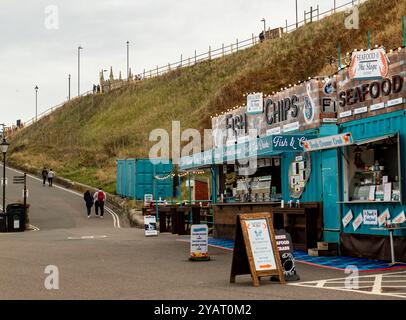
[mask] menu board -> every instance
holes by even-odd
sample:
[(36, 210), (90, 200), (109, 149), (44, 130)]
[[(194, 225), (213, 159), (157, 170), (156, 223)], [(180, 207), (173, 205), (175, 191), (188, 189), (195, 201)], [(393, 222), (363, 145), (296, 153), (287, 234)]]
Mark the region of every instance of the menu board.
[(237, 215), (236, 235), (235, 235), (233, 255), (230, 278), (230, 282), (234, 283), (237, 275), (251, 274), (251, 276), (254, 286), (259, 286), (259, 281), (261, 277), (273, 276), (277, 276), (281, 284), (285, 284), (283, 269), (276, 241), (270, 213), (252, 213), (250, 214), (241, 214)]
[(266, 219), (258, 219), (256, 220), (246, 220), (245, 222), (251, 247), (251, 248), (256, 271), (271, 270), (276, 268), (275, 255), (273, 250)]

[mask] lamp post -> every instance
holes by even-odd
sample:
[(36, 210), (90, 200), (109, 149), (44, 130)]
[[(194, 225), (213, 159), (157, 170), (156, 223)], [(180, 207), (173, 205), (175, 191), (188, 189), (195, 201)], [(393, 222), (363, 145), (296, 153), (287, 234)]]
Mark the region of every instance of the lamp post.
[(6, 211), (5, 202), (5, 194), (6, 176), (6, 155), (9, 145), (9, 144), (6, 140), (5, 136), (4, 135), (4, 128), (3, 130), (3, 139), (1, 144), (0, 145), (1, 151), (3, 154), (3, 206), (3, 213), (7, 212)]
[(68, 100), (70, 100), (71, 96), (71, 76), (69, 73), (68, 78)]
[(129, 41), (126, 42), (127, 46), (127, 80), (129, 80)]
[(265, 18), (262, 18), (261, 21), (263, 22), (264, 26), (263, 30), (264, 34), (264, 39), (266, 39), (266, 22)]
[(35, 101), (35, 121), (37, 121), (37, 117), (38, 113), (37, 110), (38, 112), (37, 104), (38, 98), (37, 100), (38, 96), (38, 89), (39, 89), (37, 85), (36, 85), (34, 89), (35, 89), (36, 96)]
[(78, 96), (80, 96), (80, 50), (84, 49), (82, 48), (84, 47), (78, 46)]
[(298, 27), (298, 7), (297, 0), (295, 0), (296, 15), (296, 30)]

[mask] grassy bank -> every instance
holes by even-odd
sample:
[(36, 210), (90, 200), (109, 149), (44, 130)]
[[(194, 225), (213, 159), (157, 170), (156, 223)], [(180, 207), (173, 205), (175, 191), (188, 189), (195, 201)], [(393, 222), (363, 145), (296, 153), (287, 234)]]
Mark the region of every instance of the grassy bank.
[(360, 7), (360, 28), (356, 30), (347, 30), (344, 25), (345, 13), (340, 13), (307, 25), (297, 31), (217, 60), (207, 61), (191, 67), (173, 71), (161, 77), (145, 80), (136, 84), (104, 94), (75, 99), (39, 122), (21, 131), (11, 139), (10, 161), (31, 170), (40, 170), (42, 166), (51, 167), (61, 176), (94, 186), (102, 186), (111, 193), (115, 190), (115, 159), (127, 157), (146, 157), (153, 143), (148, 141), (149, 133), (156, 128), (171, 129), (171, 120), (180, 120), (182, 129), (195, 128), (201, 131), (205, 128), (210, 128), (210, 115), (244, 103), (243, 93), (254, 91), (270, 93), (290, 84), (311, 76), (333, 73), (337, 68), (337, 63), (330, 64), (330, 57), (336, 57), (339, 42), (343, 52), (366, 47), (368, 29), (372, 34), (372, 44), (382, 44), (389, 49), (401, 45), (401, 15), (406, 13), (406, 0), (370, 0)]

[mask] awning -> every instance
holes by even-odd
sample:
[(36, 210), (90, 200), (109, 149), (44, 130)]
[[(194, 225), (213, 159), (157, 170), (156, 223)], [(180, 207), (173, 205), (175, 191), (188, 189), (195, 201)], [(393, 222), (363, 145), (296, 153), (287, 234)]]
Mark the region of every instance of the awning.
[(302, 143), (315, 137), (315, 135), (299, 134), (280, 134), (276, 135), (271, 135), (257, 138), (253, 141), (248, 141), (209, 150), (204, 152), (181, 158), (180, 164), (180, 168), (184, 170), (201, 168), (211, 166), (209, 165), (221, 164), (238, 160), (258, 158), (263, 158), (277, 156), (284, 152), (299, 152), (303, 151)]
[(379, 141), (395, 137), (396, 135), (397, 137), (397, 133), (391, 133), (393, 134), (389, 134), (381, 136), (369, 138), (360, 139), (355, 141), (355, 144), (358, 145), (362, 145)]

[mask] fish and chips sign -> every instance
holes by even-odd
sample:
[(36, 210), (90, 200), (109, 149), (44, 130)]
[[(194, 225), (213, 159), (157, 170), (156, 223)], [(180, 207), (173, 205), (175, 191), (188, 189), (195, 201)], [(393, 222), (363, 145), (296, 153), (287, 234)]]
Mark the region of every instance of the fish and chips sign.
[(374, 50), (353, 52), (349, 69), (349, 74), (350, 78), (355, 80), (372, 79), (381, 79), (386, 77), (388, 73), (389, 69), (389, 61), (386, 54), (385, 49), (379, 48)]

